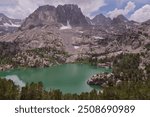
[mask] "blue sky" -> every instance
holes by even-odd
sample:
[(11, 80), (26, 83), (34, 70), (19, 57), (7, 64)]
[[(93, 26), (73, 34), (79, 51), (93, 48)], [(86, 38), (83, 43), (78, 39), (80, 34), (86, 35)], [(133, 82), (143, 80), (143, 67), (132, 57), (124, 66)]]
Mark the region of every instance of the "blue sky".
[(19, 18), (23, 19), (25, 18), (40, 6), (45, 5), (47, 4), (56, 6), (59, 4), (77, 4), (82, 10), (85, 15), (90, 17), (92, 18), (96, 15), (101, 13), (108, 17), (113, 18), (120, 14), (121, 14), (125, 15), (128, 19), (133, 20), (140, 22), (146, 21), (146, 20), (150, 19), (150, 0), (0, 0), (0, 12), (5, 14), (10, 17), (15, 18)]
[(122, 9), (123, 8), (124, 8), (129, 1), (134, 2), (136, 5), (136, 7), (134, 11), (133, 12), (138, 9), (145, 5), (146, 4), (150, 4), (150, 0), (105, 0), (106, 4), (107, 5), (102, 7), (95, 13), (99, 12), (98, 13), (106, 14), (110, 11), (111, 11), (116, 8)]
[[(105, 16), (108, 16), (112, 18), (114, 18), (115, 17), (115, 15), (114, 15), (114, 17), (111, 17), (111, 16), (113, 16), (112, 14), (115, 14), (115, 12), (112, 12), (112, 11), (115, 11), (116, 8), (116, 13), (117, 11), (121, 11), (119, 13), (121, 12), (121, 13), (123, 13), (123, 15), (125, 15), (128, 19), (137, 21), (137, 22), (142, 22), (147, 20), (150, 19), (150, 0), (105, 0), (105, 5), (99, 8), (100, 9), (92, 13), (93, 16), (95, 16), (96, 14), (100, 14), (100, 13), (104, 14)], [(128, 12), (122, 12), (125, 11), (125, 8), (127, 7), (128, 3), (130, 3), (130, 5), (134, 8), (131, 8)], [(111, 12), (111, 15), (109, 14)], [(116, 16), (117, 16), (117, 13)], [(132, 5), (131, 4), (132, 4)]]

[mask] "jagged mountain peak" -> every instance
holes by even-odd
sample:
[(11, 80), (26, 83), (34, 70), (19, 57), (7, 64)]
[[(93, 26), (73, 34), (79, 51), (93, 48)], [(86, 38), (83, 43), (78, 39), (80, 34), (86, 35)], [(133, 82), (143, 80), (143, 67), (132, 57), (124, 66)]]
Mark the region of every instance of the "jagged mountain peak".
[(21, 30), (32, 29), (32, 28), (41, 26), (55, 23), (56, 21), (56, 8), (53, 6), (47, 5), (43, 5), (45, 6), (41, 6), (38, 8), (31, 14), (27, 17), (20, 28)]
[[(79, 5), (73, 4), (67, 4), (63, 5), (59, 5), (57, 6), (57, 10), (63, 10), (64, 12), (71, 12), (69, 13), (75, 12), (82, 13), (81, 9), (77, 6)], [(69, 11), (67, 11), (67, 10), (68, 10)]]
[(106, 18), (103, 14), (99, 14), (97, 15), (92, 19), (97, 18)]
[(65, 4), (63, 5), (59, 5), (56, 7), (62, 7), (74, 9), (78, 9), (79, 8), (78, 5), (74, 4)]
[(117, 17), (113, 19), (113, 21), (120, 22), (125, 22), (130, 21), (123, 15), (118, 15)]
[(85, 16), (83, 14), (81, 10), (77, 5), (71, 4), (66, 4), (64, 5), (59, 5), (56, 7), (48, 5), (41, 6), (36, 10), (27, 18), (26, 19), (22, 26), (21, 27), (22, 30), (26, 29), (30, 29), (38, 26), (48, 25), (55, 24), (58, 26), (60, 24), (67, 25), (68, 20), (70, 22), (68, 23), (72, 26), (76, 26), (87, 25), (88, 23)]
[(87, 25), (88, 23), (85, 16), (83, 14), (81, 10), (77, 5), (71, 4), (67, 4), (63, 5), (58, 5), (57, 10), (57, 21), (65, 25), (66, 25), (68, 20), (70, 23), (70, 25), (76, 26)]
[(98, 14), (100, 15), (96, 15), (92, 20), (93, 24), (98, 25), (109, 25), (111, 23), (111, 19), (106, 17), (102, 14)]
[(36, 10), (50, 10), (56, 8), (54, 6), (50, 5), (44, 5), (42, 6), (38, 6), (40, 7)]
[(30, 16), (35, 13), (44, 12), (42, 13), (47, 12), (48, 12), (52, 11), (56, 9), (54, 6), (49, 5), (46, 5), (42, 6), (38, 6), (40, 7), (36, 9)]

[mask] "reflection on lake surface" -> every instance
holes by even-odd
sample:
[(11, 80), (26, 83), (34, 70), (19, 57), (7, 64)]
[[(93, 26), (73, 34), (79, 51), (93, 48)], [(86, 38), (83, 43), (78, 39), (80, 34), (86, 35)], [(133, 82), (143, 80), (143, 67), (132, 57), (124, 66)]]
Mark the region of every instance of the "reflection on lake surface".
[[(92, 90), (94, 88), (92, 87), (91, 87), (86, 83), (89, 78), (93, 75), (97, 73), (104, 72), (111, 72), (111, 69), (101, 68), (85, 64), (63, 64), (65, 65), (51, 66), (53, 67), (43, 68), (35, 68), (19, 69), (9, 70), (11, 71), (0, 72), (0, 77), (5, 77), (13, 80), (17, 84), (22, 83), (40, 82), (40, 80), (43, 84), (46, 90), (53, 89), (59, 89), (64, 93), (75, 93), (88, 92)], [(19, 81), (18, 79), (19, 77)]]

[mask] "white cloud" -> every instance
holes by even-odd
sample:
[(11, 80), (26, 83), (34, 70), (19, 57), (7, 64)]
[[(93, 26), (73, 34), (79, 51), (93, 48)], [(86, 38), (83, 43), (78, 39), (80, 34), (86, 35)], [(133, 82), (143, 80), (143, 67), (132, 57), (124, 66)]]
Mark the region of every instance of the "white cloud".
[(107, 16), (111, 18), (112, 19), (118, 16), (118, 15), (122, 15), (120, 14), (127, 16), (125, 15), (129, 15), (127, 14), (134, 10), (136, 6), (134, 2), (129, 1), (124, 9), (120, 9), (116, 8), (112, 11), (109, 11), (107, 14)]
[(129, 1), (135, 2), (136, 3), (140, 3), (138, 4), (143, 3), (141, 4), (149, 3), (149, 0), (117, 0), (115, 1), (121, 3), (119, 4), (126, 3)]
[(147, 4), (145, 5), (141, 8), (137, 10), (131, 15), (130, 20), (133, 20), (138, 22), (142, 22), (146, 21), (150, 19), (150, 5)]
[(101, 7), (105, 5), (105, 0), (87, 0), (89, 1), (85, 0), (1, 0), (0, 3), (1, 6), (4, 6), (0, 8), (0, 12), (2, 12), (11, 17), (16, 18), (24, 18), (26, 17), (36, 9), (40, 6), (45, 5), (47, 4), (56, 6), (60, 4), (77, 4), (82, 10), (85, 15), (90, 16), (91, 13), (98, 10)]
[[(34, 10), (38, 7), (37, 4), (34, 3), (35, 0), (9, 0), (11, 1), (7, 0), (5, 1), (5, 5), (1, 8), (0, 7), (0, 12), (2, 12), (9, 16), (9, 17), (16, 18), (23, 18), (30, 14)], [(4, 1), (3, 4), (1, 0), (0, 2), (2, 3), (3, 6)]]

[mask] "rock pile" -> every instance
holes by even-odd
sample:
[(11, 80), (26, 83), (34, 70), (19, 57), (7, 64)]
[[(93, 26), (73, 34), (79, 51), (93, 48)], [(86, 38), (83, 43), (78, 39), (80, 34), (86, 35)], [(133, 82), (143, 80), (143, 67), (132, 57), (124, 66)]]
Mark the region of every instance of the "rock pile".
[(121, 83), (121, 80), (119, 80), (116, 78), (115, 77), (113, 73), (101, 73), (97, 74), (91, 77), (87, 82), (88, 85), (97, 85), (103, 87), (111, 86), (115, 84), (116, 85), (118, 85), (118, 83)]

